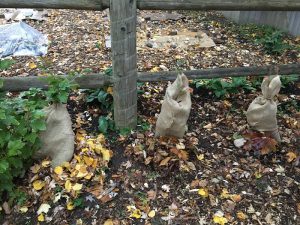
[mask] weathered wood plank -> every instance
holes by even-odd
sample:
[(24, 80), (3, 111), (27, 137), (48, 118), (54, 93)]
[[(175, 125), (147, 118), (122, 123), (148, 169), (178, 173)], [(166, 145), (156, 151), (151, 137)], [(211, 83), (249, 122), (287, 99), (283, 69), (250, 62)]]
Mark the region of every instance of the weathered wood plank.
[(114, 90), (113, 94), (114, 100), (114, 120), (117, 127), (122, 128), (135, 128), (137, 123), (137, 79), (136, 34), (136, 0), (111, 0), (110, 3), (111, 38), (112, 46), (112, 58), (113, 76), (115, 81), (114, 84)]
[[(42, 77), (33, 76), (29, 77), (0, 77), (1, 80), (3, 80), (3, 86), (0, 90), (5, 91), (24, 91), (34, 87), (37, 88), (47, 89), (47, 86), (46, 77)], [(99, 88), (104, 85), (111, 84), (113, 83), (113, 78), (106, 75), (101, 74), (101, 75), (97, 74), (95, 75), (88, 75), (75, 78), (75, 82), (79, 85), (80, 88), (85, 89), (95, 89)]]
[[(257, 67), (247, 67), (227, 68), (205, 69), (199, 70), (181, 71), (190, 79), (202, 79), (219, 78), (232, 77), (255, 76), (260, 76), (271, 75), (276, 73), (276, 67), (272, 66), (261, 66)], [(30, 76), (32, 77), (0, 77), (4, 82), (3, 88), (0, 90), (9, 91), (23, 91), (33, 87), (40, 88), (47, 88), (45, 77)], [(114, 78), (103, 74), (94, 74), (92, 75), (86, 75), (76, 78), (75, 80), (79, 85), (80, 88), (85, 89), (95, 89), (99, 88), (104, 85), (113, 84), (114, 82)], [(166, 72), (142, 72), (138, 73), (137, 82), (150, 82), (171, 81), (175, 80), (179, 72), (175, 71), (170, 71)], [(288, 75), (295, 74), (300, 76), (300, 64), (290, 64), (286, 65), (278, 65), (278, 74), (284, 75)]]
[[(137, 0), (137, 8), (145, 10), (217, 10), (229, 10), (268, 11), (300, 11), (300, 0)], [(51, 8), (93, 10), (103, 10), (109, 7), (109, 0), (0, 0), (0, 8)]]
[(223, 11), (230, 10), (237, 10), (242, 11), (246, 10), (251, 11), (300, 11), (300, 0), (137, 0), (137, 8), (145, 10), (225, 10)]
[(90, 10), (103, 10), (109, 7), (109, 0), (1, 0), (0, 3), (0, 8), (42, 8), (63, 9), (71, 9)]
[[(207, 79), (218, 78), (233, 77), (256, 76), (260, 76), (271, 75), (275, 74), (288, 75), (295, 74), (300, 75), (300, 64), (286, 64), (288, 65), (269, 66), (247, 67), (227, 68), (205, 69), (198, 70), (182, 71), (189, 79)], [(138, 81), (141, 82), (169, 81), (175, 80), (179, 72), (175, 71), (169, 71), (165, 72), (143, 72), (138, 74)]]

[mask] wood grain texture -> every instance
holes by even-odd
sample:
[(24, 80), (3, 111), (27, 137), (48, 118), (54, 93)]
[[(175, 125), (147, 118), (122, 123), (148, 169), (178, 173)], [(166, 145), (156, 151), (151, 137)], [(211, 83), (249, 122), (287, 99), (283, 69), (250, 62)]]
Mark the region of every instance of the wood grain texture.
[[(276, 67), (272, 66), (261, 66), (259, 67), (248, 67), (226, 68), (207, 69), (199, 70), (181, 71), (190, 79), (202, 79), (219, 78), (232, 77), (255, 76), (262, 76), (276, 74)], [(11, 78), (0, 77), (0, 79), (4, 81), (4, 86), (0, 90), (9, 91), (23, 91), (33, 87), (40, 88), (47, 88), (45, 77), (30, 76), (32, 77), (9, 77)], [(103, 74), (95, 74), (93, 75), (87, 75), (76, 78), (76, 82), (78, 83), (80, 88), (85, 89), (95, 89), (99, 88), (104, 85), (110, 84), (114, 84), (114, 78)], [(144, 72), (138, 73), (137, 82), (148, 82), (171, 81), (175, 80), (179, 72), (175, 71), (171, 71), (167, 72)], [(281, 65), (277, 66), (278, 70), (278, 74), (285, 75), (289, 75), (294, 74), (300, 76), (300, 64), (289, 64), (285, 65)], [(129, 99), (134, 102), (135, 96)], [(131, 94), (129, 91), (129, 95), (134, 93), (133, 89)], [(133, 105), (133, 102), (129, 103)]]
[(225, 10), (223, 11), (230, 10), (237, 10), (241, 11), (245, 10), (252, 11), (300, 11), (300, 0), (138, 0), (137, 5), (138, 9), (149, 10)]
[[(269, 66), (247, 67), (227, 68), (205, 69), (199, 70), (181, 71), (190, 79), (207, 79), (218, 78), (233, 77), (256, 76), (262, 76), (278, 74), (284, 75), (288, 75), (295, 74), (300, 75), (300, 64), (286, 64), (288, 65)], [(175, 80), (177, 75), (180, 72), (174, 71), (170, 71), (166, 72), (144, 72), (138, 74), (138, 81), (141, 82), (170, 81)]]
[(114, 81), (114, 90), (113, 94), (114, 98), (114, 120), (117, 127), (122, 128), (135, 128), (137, 123), (137, 69), (136, 40), (136, 0), (111, 0), (110, 3), (111, 38), (112, 46), (112, 64)]
[[(300, 0), (137, 0), (137, 8), (145, 10), (236, 10), (243, 11), (241, 10), (256, 11), (300, 11)], [(109, 0), (0, 0), (0, 8), (51, 8), (93, 10), (103, 10), (109, 7)], [(122, 6), (122, 2), (121, 0), (119, 2)]]
[(63, 9), (70, 9), (89, 10), (103, 10), (109, 7), (109, 0), (0, 0), (0, 8), (42, 8)]

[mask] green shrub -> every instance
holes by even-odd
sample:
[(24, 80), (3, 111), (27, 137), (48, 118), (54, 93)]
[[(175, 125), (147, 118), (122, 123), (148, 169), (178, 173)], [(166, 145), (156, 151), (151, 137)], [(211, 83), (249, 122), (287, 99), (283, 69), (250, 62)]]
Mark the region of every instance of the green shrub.
[(195, 80), (194, 83), (196, 87), (197, 88), (201, 88), (206, 89), (213, 92), (216, 97), (218, 98), (222, 98), (230, 94), (238, 93), (241, 90), (251, 91), (255, 89), (250, 85), (250, 84), (245, 77), (234, 77), (230, 80), (228, 80), (219, 78), (213, 79), (209, 79)]
[(13, 197), (14, 189), (14, 185), (13, 180), (18, 177), (23, 177), (27, 169), (32, 163), (32, 156), (41, 146), (39, 135), (40, 132), (46, 129), (45, 115), (43, 108), (52, 103), (66, 103), (69, 91), (75, 86), (73, 82), (69, 78), (65, 78), (57, 76), (50, 76), (48, 80), (49, 84), (49, 88), (46, 92), (40, 89), (33, 88), (28, 91), (22, 93), (16, 97), (10, 97), (5, 92), (0, 92), (0, 146), (0, 201), (4, 193), (8, 193), (8, 197)]

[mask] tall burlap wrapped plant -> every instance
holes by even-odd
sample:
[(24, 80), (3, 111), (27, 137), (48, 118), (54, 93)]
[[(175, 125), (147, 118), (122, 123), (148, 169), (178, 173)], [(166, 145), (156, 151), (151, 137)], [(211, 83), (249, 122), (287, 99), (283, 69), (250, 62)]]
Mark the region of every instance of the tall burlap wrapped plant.
[(182, 138), (187, 130), (187, 120), (188, 120), (191, 108), (191, 100), (189, 84), (187, 77), (183, 74), (179, 74), (174, 82), (168, 86), (162, 105), (160, 115), (159, 113), (158, 119), (156, 123), (156, 131), (155, 136), (174, 136)]
[(46, 130), (40, 133), (40, 137), (42, 144), (41, 149), (35, 154), (35, 158), (39, 158), (50, 157), (52, 160), (52, 167), (58, 166), (65, 162), (71, 161), (74, 151), (74, 134), (72, 128), (72, 124), (71, 119), (68, 112), (65, 104), (59, 103), (55, 103), (43, 109), (46, 114)]
[(276, 117), (277, 111), (277, 105), (275, 101), (274, 102), (274, 97), (279, 93), (281, 86), (280, 75), (273, 75), (265, 78), (264, 79), (261, 85), (262, 95), (254, 99), (254, 100), (250, 105), (246, 113), (248, 123), (252, 129), (257, 131), (269, 133), (273, 138), (279, 142), (281, 141), (280, 135), (278, 129), (277, 121)]

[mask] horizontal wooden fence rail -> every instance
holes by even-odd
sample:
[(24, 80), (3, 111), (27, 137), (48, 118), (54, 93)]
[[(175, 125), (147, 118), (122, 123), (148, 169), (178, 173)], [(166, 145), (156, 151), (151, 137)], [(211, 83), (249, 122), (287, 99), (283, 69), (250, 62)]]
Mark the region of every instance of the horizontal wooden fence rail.
[[(241, 11), (244, 10), (275, 11), (300, 11), (300, 0), (137, 0), (137, 8), (143, 10), (237, 10)], [(95, 10), (103, 10), (109, 7), (110, 3), (110, 0), (0, 0), (0, 8), (43, 8), (66, 9)]]
[[(262, 76), (276, 74), (278, 69), (278, 74), (287, 75), (295, 74), (300, 76), (300, 64), (290, 64), (286, 65), (281, 65), (277, 67), (273, 66), (248, 67), (228, 68), (205, 69), (199, 70), (181, 71), (190, 79), (201, 79), (218, 78), (233, 77), (256, 76)], [(7, 91), (24, 91), (34, 87), (46, 89), (47, 87), (46, 77), (31, 76), (29, 77), (0, 77), (0, 79), (4, 81), (3, 87), (0, 90)], [(96, 89), (101, 87), (105, 85), (114, 84), (114, 77), (103, 74), (93, 74), (91, 75), (84, 75), (76, 78), (75, 80), (79, 85), (80, 88), (85, 89)], [(172, 81), (176, 79), (178, 72), (172, 71), (165, 72), (161, 71), (162, 72), (142, 72), (138, 73), (137, 82), (149, 82), (168, 81)]]

